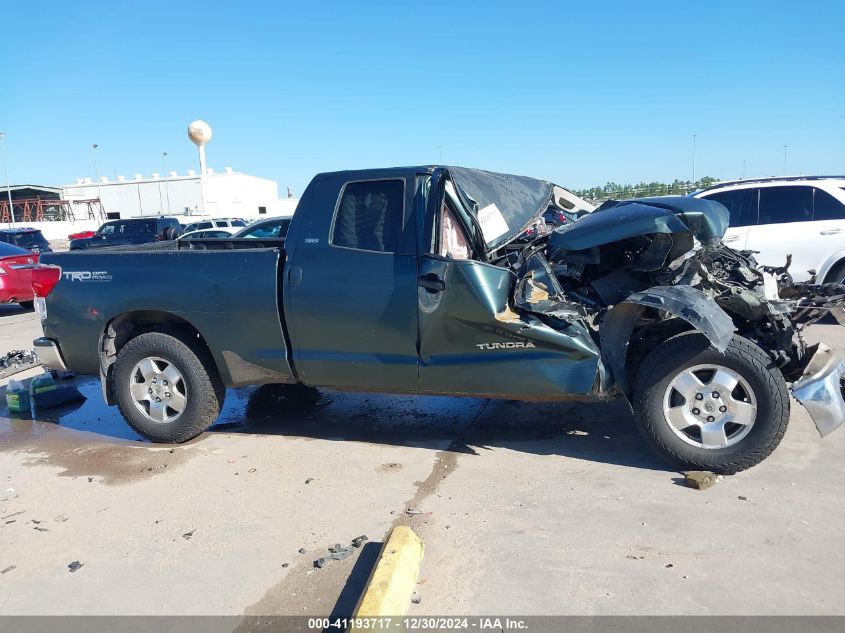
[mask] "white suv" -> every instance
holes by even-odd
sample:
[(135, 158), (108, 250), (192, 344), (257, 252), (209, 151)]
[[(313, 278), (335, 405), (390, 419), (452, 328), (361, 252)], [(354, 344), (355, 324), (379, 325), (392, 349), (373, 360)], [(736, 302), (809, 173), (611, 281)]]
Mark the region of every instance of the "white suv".
[(761, 265), (783, 266), (789, 253), (793, 256), (789, 271), (796, 282), (809, 280), (811, 270), (816, 271), (818, 282), (845, 281), (845, 176), (833, 177), (814, 177), (792, 177), (722, 182), (696, 193), (695, 197), (715, 200), (726, 206), (730, 213), (730, 224), (723, 241), (733, 249), (760, 251), (756, 258)]
[(205, 220), (192, 223), (186, 226), (183, 231), (185, 233), (201, 230), (205, 230), (217, 228), (233, 228), (237, 231), (247, 226), (246, 220), (238, 218), (212, 218), (214, 219)]

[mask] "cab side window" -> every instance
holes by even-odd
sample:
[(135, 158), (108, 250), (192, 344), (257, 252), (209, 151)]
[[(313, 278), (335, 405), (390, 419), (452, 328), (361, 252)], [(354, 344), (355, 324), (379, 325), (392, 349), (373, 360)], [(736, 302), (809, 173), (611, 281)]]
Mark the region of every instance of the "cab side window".
[(404, 180), (382, 180), (349, 183), (345, 186), (337, 209), (332, 231), (331, 245), (359, 250), (396, 253), (403, 250)]

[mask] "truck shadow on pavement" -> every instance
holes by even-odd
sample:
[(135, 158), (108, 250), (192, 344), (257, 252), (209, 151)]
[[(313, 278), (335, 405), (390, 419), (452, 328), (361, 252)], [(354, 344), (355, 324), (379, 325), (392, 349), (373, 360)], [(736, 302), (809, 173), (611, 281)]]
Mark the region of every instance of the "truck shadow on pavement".
[[(228, 433), (293, 437), (321, 441), (356, 442), (392, 446), (407, 446), (471, 455), (498, 448), (540, 455), (558, 455), (581, 460), (668, 472), (672, 470), (651, 453), (637, 432), (629, 407), (623, 400), (593, 403), (564, 402), (540, 403), (472, 398), (355, 393), (281, 385), (266, 385), (258, 388), (230, 389), (219, 421), (207, 432), (188, 444), (195, 445), (216, 434)], [(35, 449), (46, 444), (62, 446), (78, 443), (143, 447), (152, 445), (136, 434), (124, 421), (117, 408), (103, 404), (98, 379), (81, 377), (73, 381), (87, 399), (85, 403), (37, 412), (35, 419), (9, 415), (4, 406), (0, 412), (0, 428), (0, 448), (13, 449), (20, 447)], [(66, 431), (83, 431), (83, 436), (68, 436)]]
[(576, 459), (663, 471), (673, 471), (650, 452), (636, 430), (632, 413), (624, 400), (585, 403), (580, 402), (529, 403), (519, 401), (435, 396), (403, 396), (367, 393), (351, 393), (276, 385), (265, 385), (250, 393), (242, 419), (219, 422), (209, 431), (297, 437), (327, 441), (347, 441), (387, 445), (423, 447), (471, 455), (497, 448), (542, 455), (560, 455)]

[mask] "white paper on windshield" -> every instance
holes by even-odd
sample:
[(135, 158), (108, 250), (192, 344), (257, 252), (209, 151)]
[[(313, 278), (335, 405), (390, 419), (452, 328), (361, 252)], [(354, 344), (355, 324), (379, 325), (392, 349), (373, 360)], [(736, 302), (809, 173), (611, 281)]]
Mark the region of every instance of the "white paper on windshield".
[(490, 204), (479, 211), (477, 216), (485, 242), (489, 243), (509, 231), (509, 226), (495, 203)]

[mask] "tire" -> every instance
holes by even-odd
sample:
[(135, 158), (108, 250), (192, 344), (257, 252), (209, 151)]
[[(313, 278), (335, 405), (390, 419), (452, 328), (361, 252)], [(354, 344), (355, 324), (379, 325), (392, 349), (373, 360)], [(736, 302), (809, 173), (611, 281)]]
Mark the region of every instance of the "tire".
[(33, 310), (34, 306), (34, 301), (19, 301), (18, 303), (23, 309), (28, 310)]
[[(734, 336), (724, 354), (715, 350), (704, 336), (698, 333), (684, 333), (671, 338), (645, 358), (636, 373), (633, 402), (637, 425), (649, 445), (665, 461), (681, 470), (706, 470), (721, 474), (733, 474), (759, 464), (777, 447), (787, 429), (790, 411), (789, 393), (781, 373), (758, 346), (741, 337)], [(690, 420), (702, 423), (681, 429)], [(680, 394), (685, 390), (692, 396), (688, 399)], [(735, 378), (737, 387), (730, 390)], [(734, 419), (742, 423), (726, 422)]]
[[(169, 334), (154, 332), (142, 334), (128, 341), (118, 353), (112, 374), (112, 386), (120, 410), (127, 422), (136, 432), (154, 442), (169, 443), (180, 443), (194, 438), (212, 425), (221, 411), (225, 395), (225, 389), (208, 352), (192, 341), (186, 341)], [(138, 393), (149, 391), (149, 400), (137, 400)], [(152, 397), (159, 400), (154, 404)]]

